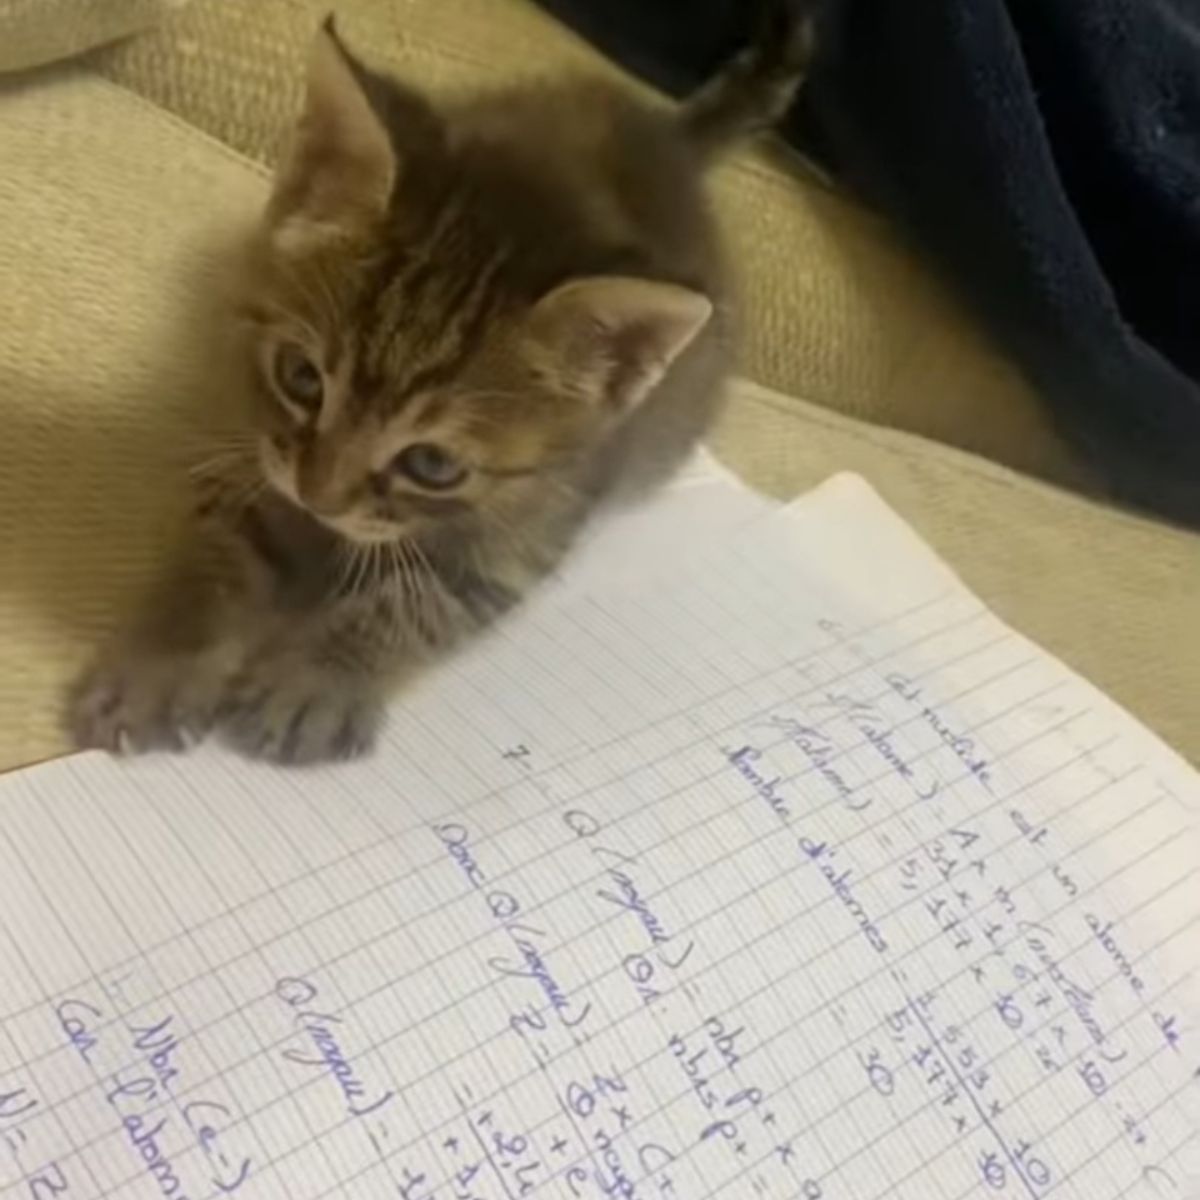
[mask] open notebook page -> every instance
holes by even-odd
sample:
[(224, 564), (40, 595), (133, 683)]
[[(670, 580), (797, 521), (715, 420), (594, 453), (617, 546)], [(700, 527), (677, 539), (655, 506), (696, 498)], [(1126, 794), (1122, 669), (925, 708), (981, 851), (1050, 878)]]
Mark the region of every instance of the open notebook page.
[[(617, 527), (582, 554), (574, 583), (548, 588), (500, 631), (432, 676), (397, 707), (385, 746), (373, 760), (343, 769), (293, 774), (251, 767), (214, 750), (122, 766), (97, 756), (66, 760), (0, 780), (0, 1197), (483, 1200), (622, 1197), (667, 1200), (1196, 1197), (1200, 1165), (1200, 1018), (1192, 979), (1200, 960), (1200, 786), (1194, 773), (1113, 704), (991, 616), (859, 480), (841, 477), (788, 511), (729, 522), (699, 550), (685, 508), (640, 540)], [(638, 584), (618, 568), (632, 545), (652, 549), (657, 566)]]

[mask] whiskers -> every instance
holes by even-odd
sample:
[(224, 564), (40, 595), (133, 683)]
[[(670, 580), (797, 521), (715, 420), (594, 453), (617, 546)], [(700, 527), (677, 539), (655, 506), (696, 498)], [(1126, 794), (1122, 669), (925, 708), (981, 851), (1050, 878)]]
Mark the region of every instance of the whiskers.
[(430, 602), (437, 587), (436, 575), (425, 551), (414, 539), (402, 538), (394, 541), (367, 543), (341, 542), (340, 551), (341, 562), (336, 587), (338, 593), (348, 595), (379, 587), (389, 581), (394, 581), (402, 592), (408, 607), (414, 615), (429, 615)]
[(340, 570), (335, 590), (340, 594), (348, 595), (360, 592), (371, 586), (378, 586), (390, 573), (389, 543), (358, 543), (343, 539), (339, 541)]
[(258, 437), (251, 432), (230, 432), (222, 435), (206, 436), (199, 443), (199, 448), (205, 452), (204, 457), (192, 460), (189, 465), (189, 473), (193, 475), (218, 474), (257, 464)]
[(435, 651), (445, 643), (450, 619), (445, 603), (445, 590), (426, 552), (414, 539), (402, 538), (394, 541), (365, 544), (342, 542), (341, 565), (336, 591), (339, 596), (348, 597), (379, 591), (386, 602), (372, 613), (371, 620), (386, 620), (403, 629), (405, 638), (414, 650)]
[(267, 488), (259, 461), (257, 437), (248, 433), (231, 433), (223, 436), (206, 438), (203, 442), (203, 457), (195, 459), (188, 465), (187, 471), (192, 486), (202, 497), (219, 502), (225, 507), (245, 509), (251, 506)]

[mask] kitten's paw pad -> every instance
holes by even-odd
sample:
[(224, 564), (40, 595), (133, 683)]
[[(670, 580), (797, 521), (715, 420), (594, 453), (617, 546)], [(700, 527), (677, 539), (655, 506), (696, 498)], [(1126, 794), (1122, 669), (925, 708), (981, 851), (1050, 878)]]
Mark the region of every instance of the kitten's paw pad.
[(74, 744), (81, 749), (100, 749), (119, 754), (143, 753), (158, 750), (182, 751), (203, 738), (211, 726), (216, 710), (216, 696), (188, 677), (187, 664), (177, 662), (134, 662), (102, 665), (92, 669), (79, 680), (68, 701), (67, 730)]
[(243, 681), (223, 708), (220, 719), (221, 733), (234, 748), (247, 756), (285, 765), (307, 765), (358, 758), (372, 751), (380, 722), (380, 710), (374, 700), (334, 682), (315, 680), (305, 685), (256, 686), (253, 677)]

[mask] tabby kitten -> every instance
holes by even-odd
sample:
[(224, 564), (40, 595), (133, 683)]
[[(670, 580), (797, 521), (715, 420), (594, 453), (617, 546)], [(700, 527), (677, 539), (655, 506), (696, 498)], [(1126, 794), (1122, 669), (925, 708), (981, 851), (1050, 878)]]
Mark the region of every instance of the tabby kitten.
[(515, 87), (438, 110), (414, 91), (359, 64), (327, 22), (312, 48), (304, 110), (248, 253), (237, 316), (244, 331), (244, 448), (201, 476), (194, 529), (145, 612), (80, 682), (70, 702), (69, 725), (77, 745), (120, 751), (180, 748), (214, 730), (247, 755), (293, 764), (348, 758), (372, 746), (386, 695), (416, 671), (514, 605), (558, 560), (598, 499), (660, 480), (692, 448), (711, 418), (726, 368), (728, 321), (715, 235), (702, 192), (702, 177), (716, 150), (777, 118), (791, 102), (808, 56), (807, 1), (772, 0), (758, 41), (677, 112), (660, 111), (607, 84), (574, 82)]

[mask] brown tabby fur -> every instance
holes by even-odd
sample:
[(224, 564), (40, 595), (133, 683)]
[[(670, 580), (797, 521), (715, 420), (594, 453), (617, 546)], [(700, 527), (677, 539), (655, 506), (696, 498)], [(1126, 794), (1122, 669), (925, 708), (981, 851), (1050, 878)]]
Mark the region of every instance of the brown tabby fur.
[[(590, 509), (602, 497), (652, 484), (689, 452), (711, 418), (726, 368), (728, 324), (720, 257), (701, 183), (713, 150), (779, 116), (795, 93), (807, 54), (806, 3), (773, 0), (764, 37), (676, 114), (648, 106), (610, 85), (574, 81), (512, 88), (437, 112), (418, 94), (359, 65), (327, 24), (314, 45), (306, 109), (247, 258), (239, 315), (244, 331), (244, 435), (200, 475), (195, 531), (145, 613), (81, 682), (71, 700), (70, 723), (77, 744), (125, 751), (180, 747), (214, 729), (245, 753), (287, 763), (355, 756), (373, 743), (385, 695), (415, 671), (510, 608), (558, 561)], [(275, 366), (281, 345), (297, 347), (320, 369), (324, 395), (316, 412), (299, 411), (280, 390)], [(396, 471), (396, 454), (415, 443), (438, 446), (468, 471), (452, 488), (429, 489)]]

